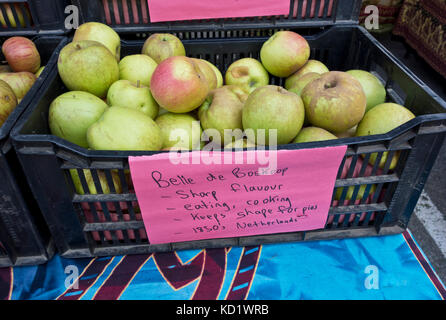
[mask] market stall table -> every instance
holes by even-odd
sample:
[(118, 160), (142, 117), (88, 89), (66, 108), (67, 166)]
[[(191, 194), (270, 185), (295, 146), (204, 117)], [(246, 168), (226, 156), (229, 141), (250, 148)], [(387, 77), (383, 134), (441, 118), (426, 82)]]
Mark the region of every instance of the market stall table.
[(44, 265), (0, 269), (0, 299), (13, 300), (205, 300), (309, 300), (317, 299), (374, 300), (388, 299), (409, 300), (445, 300), (446, 289), (434, 271), (409, 231), (396, 235), (337, 240), (267, 244), (259, 246), (196, 250), (149, 254), (73, 259), (62, 258), (58, 255)]

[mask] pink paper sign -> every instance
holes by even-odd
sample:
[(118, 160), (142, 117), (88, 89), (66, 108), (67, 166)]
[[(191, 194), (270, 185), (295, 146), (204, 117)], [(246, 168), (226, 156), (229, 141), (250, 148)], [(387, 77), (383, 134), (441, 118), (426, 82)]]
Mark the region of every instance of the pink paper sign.
[(326, 222), (338, 169), (346, 150), (346, 146), (296, 150), (286, 150), (272, 151), (259, 150), (232, 152), (211, 152), (197, 151), (186, 153), (165, 153), (152, 156), (129, 157), (130, 170), (141, 212), (150, 243), (155, 244), (218, 238), (234, 237), (311, 230), (323, 228)]
[(289, 14), (290, 8), (290, 0), (213, 0), (209, 1), (197, 0), (148, 0), (149, 9), (151, 22), (174, 21), (185, 20), (242, 17), (264, 16), (285, 15)]

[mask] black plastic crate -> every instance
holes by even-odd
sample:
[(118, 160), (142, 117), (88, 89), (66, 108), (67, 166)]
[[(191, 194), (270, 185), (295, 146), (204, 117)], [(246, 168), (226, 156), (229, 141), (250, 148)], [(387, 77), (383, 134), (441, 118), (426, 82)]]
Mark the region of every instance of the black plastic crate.
[[(61, 255), (67, 257), (83, 257), (140, 253), (185, 249), (252, 245), (261, 243), (354, 237), (400, 233), (405, 229), (446, 134), (446, 102), (441, 99), (395, 58), (364, 29), (357, 26), (335, 26), (319, 34), (307, 37), (312, 50), (311, 57), (322, 61), (332, 70), (346, 70), (356, 68), (372, 71), (385, 83), (389, 101), (403, 104), (417, 115), (415, 119), (384, 135), (352, 138), (280, 146), (279, 149), (296, 149), (343, 145), (348, 145), (347, 153), (341, 165), (333, 194), (341, 187), (354, 186), (353, 199), (357, 197), (361, 185), (366, 185), (364, 195), (356, 201), (346, 201), (346, 192), (342, 192), (340, 201), (333, 201), (325, 228), (313, 231), (275, 234), (151, 245), (148, 241), (140, 214), (137, 200), (127, 174), (129, 156), (150, 155), (158, 152), (128, 152), (87, 150), (50, 134), (47, 119), (50, 102), (66, 90), (55, 66), (33, 103), (13, 130), (12, 138), (30, 185), (37, 198), (41, 209)], [(216, 39), (183, 41), (189, 56), (207, 59), (216, 64), (222, 72), (236, 59), (247, 57), (259, 58), (260, 49), (266, 38), (256, 39)], [(69, 169), (77, 169), (84, 190), (89, 190), (82, 169), (89, 169), (99, 194), (76, 194)], [(122, 41), (122, 56), (140, 52), (143, 41)], [(382, 170), (376, 165), (368, 168), (367, 163), (371, 153), (378, 153), (377, 165), (384, 152), (389, 152), (388, 160)], [(104, 173), (112, 194), (103, 194), (98, 177), (99, 173)], [(118, 194), (114, 193), (112, 175), (117, 173), (124, 191)], [(401, 155), (394, 170), (389, 170), (390, 160), (397, 151)], [(283, 85), (284, 79), (272, 77), (271, 84)], [(365, 155), (363, 162), (360, 155)]]
[(267, 36), (272, 34), (274, 30), (296, 28), (314, 28), (346, 24), (354, 24), (358, 22), (361, 5), (361, 1), (328, 0), (290, 0), (290, 7), (288, 15), (274, 16), (231, 18), (161, 22), (151, 23), (150, 14), (147, 0), (72, 0), (73, 4), (79, 7), (81, 23), (92, 21), (102, 22), (110, 26), (122, 35), (133, 35), (137, 33), (147, 36), (156, 32), (166, 32), (175, 34), (181, 39), (231, 38), (240, 37), (250, 38)]
[[(44, 84), (46, 79), (51, 73), (52, 66), (56, 64), (57, 56), (52, 54), (64, 45), (67, 39), (61, 36), (38, 36), (32, 38), (41, 56), (41, 61), (46, 67), (27, 94), (17, 106), (0, 128), (0, 182), (0, 229), (0, 266), (23, 265), (44, 263), (53, 255), (54, 247), (49, 231), (28, 185), (15, 151), (11, 144), (10, 135), (11, 130), (28, 105), (33, 102), (34, 97), (38, 92), (40, 87)], [(0, 37), (0, 46), (5, 40), (9, 37)], [(0, 58), (4, 59), (1, 53)]]
[(64, 12), (66, 6), (72, 3), (68, 0), (0, 0), (0, 16), (4, 18), (0, 20), (0, 36), (5, 36), (22, 35), (26, 36), (33, 35), (49, 35), (56, 34), (60, 35), (69, 32), (65, 28), (65, 22), (66, 16)]

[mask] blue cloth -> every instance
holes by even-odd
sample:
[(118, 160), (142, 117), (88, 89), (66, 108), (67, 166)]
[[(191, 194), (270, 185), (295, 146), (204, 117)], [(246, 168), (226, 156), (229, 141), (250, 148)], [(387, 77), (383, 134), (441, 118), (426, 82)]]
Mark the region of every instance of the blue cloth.
[(7, 281), (0, 282), (0, 300), (2, 291), (6, 299), (38, 299), (42, 300), (63, 299), (119, 299), (123, 300), (218, 299), (276, 300), (317, 299), (419, 299), (438, 300), (445, 299), (445, 288), (432, 269), (429, 263), (409, 233), (396, 235), (337, 240), (272, 244), (249, 247), (236, 247), (219, 249), (191, 250), (168, 253), (75, 259), (67, 259), (57, 255), (44, 265), (0, 269), (4, 279), (11, 275), (13, 285), (11, 290)]

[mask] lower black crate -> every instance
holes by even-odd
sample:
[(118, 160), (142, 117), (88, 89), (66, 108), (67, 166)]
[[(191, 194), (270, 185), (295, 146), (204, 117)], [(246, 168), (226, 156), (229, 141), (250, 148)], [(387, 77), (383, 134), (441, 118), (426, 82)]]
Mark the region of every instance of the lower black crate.
[[(27, 182), (26, 178), (10, 139), (10, 131), (30, 103), (49, 74), (52, 67), (57, 61), (57, 57), (52, 54), (65, 43), (66, 38), (59, 36), (43, 36), (32, 38), (41, 56), (42, 64), (47, 66), (28, 93), (10, 115), (0, 129), (0, 181), (3, 181), (0, 185), (0, 267), (16, 265), (33, 265), (46, 262), (53, 255), (55, 248), (51, 238), (50, 233), (42, 216), (38, 205)], [(6, 41), (7, 37), (3, 37), (0, 42)]]
[[(46, 84), (42, 87), (33, 104), (13, 130), (13, 141), (29, 182), (60, 252), (64, 257), (84, 257), (141, 253), (187, 249), (253, 245), (270, 242), (299, 241), (391, 234), (405, 230), (416, 203), (446, 135), (446, 102), (442, 100), (385, 49), (363, 27), (335, 26), (319, 34), (306, 36), (312, 49), (311, 57), (322, 61), (332, 70), (362, 69), (370, 71), (383, 81), (387, 90), (388, 101), (403, 104), (418, 116), (414, 119), (386, 134), (299, 144), (281, 145), (278, 149), (297, 149), (347, 145), (347, 153), (339, 169), (328, 219), (323, 229), (312, 231), (196, 241), (155, 245), (149, 243), (128, 172), (128, 156), (149, 155), (157, 152), (116, 152), (87, 150), (51, 135), (47, 123), (48, 109), (51, 101), (66, 90), (54, 68)], [(216, 39), (184, 41), (188, 56), (207, 59), (224, 72), (233, 61), (245, 57), (259, 58), (260, 49), (266, 38), (256, 39)], [(140, 52), (144, 41), (124, 41), (122, 49), (122, 56)], [(75, 170), (79, 175), (85, 194), (76, 193), (70, 171)], [(87, 178), (93, 180), (99, 194), (88, 194)], [(111, 192), (103, 193), (100, 183), (105, 178)], [(272, 77), (271, 84), (283, 85), (284, 79)], [(116, 192), (113, 179), (118, 179), (123, 192)], [(377, 154), (377, 160), (373, 166), (368, 164), (371, 154)]]

